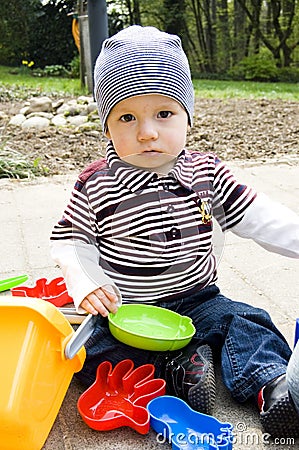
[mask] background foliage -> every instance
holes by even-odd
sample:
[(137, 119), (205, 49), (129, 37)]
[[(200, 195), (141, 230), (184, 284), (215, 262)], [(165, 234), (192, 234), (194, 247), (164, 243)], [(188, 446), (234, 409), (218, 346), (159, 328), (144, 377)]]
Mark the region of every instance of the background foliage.
[(56, 65), (68, 65), (77, 53), (71, 30), (72, 16), (67, 15), (73, 11), (76, 4), (76, 0), (49, 0), (46, 4), (42, 4), (40, 0), (1, 0), (0, 5), (0, 64), (12, 66), (21, 66), (23, 61), (34, 61), (34, 67), (44, 68), (45, 66)]
[[(156, 26), (165, 31), (179, 35), (189, 59), (194, 78), (227, 78), (266, 81), (299, 81), (299, 0), (107, 0), (109, 31), (110, 35), (129, 25), (136, 24)], [(52, 65), (69, 67), (78, 53), (74, 43), (71, 27), (73, 17), (71, 12), (76, 12), (78, 3), (88, 0), (51, 0), (42, 2), (39, 0), (0, 0), (0, 65), (20, 66), (23, 60), (34, 61), (34, 67), (43, 69)]]
[(299, 81), (299, 0), (143, 0), (108, 0), (107, 2), (115, 15), (117, 10), (124, 26), (136, 23), (144, 25), (154, 25), (166, 31), (177, 34), (181, 37), (184, 48), (189, 58), (194, 76), (199, 77), (232, 77), (255, 80), (271, 80), (288, 79), (292, 81)]

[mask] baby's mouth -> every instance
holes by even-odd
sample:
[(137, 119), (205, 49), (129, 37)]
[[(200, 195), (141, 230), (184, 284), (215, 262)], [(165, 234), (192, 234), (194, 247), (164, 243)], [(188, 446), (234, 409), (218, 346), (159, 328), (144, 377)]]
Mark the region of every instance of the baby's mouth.
[(149, 153), (160, 153), (154, 150), (147, 150), (144, 152), (142, 152), (146, 154)]

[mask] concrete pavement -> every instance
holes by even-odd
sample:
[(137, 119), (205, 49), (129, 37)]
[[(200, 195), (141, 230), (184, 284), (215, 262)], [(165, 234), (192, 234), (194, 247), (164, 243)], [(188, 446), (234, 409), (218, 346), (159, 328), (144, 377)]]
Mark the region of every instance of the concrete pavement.
[[(29, 181), (18, 181), (0, 180), (0, 216), (1, 238), (0, 280), (25, 273), (29, 274), (28, 286), (37, 279), (43, 277), (50, 279), (61, 275), (49, 257), (49, 235), (54, 224), (60, 216), (67, 201), (77, 174), (66, 175)], [(269, 253), (250, 241), (240, 239), (230, 233), (225, 237), (225, 251), (220, 251), (219, 274), (219, 286), (224, 294), (234, 299), (267, 309), (275, 322), (292, 346), (294, 335), (295, 318), (299, 316), (299, 307), (298, 294), (299, 290), (298, 261)], [(115, 450), (119, 449), (146, 450), (170, 448), (167, 444), (163, 447), (152, 430), (145, 437), (128, 428), (104, 432), (93, 431), (83, 423), (76, 407), (77, 400), (83, 389), (74, 379), (67, 392), (63, 403), (53, 427), (42, 450)], [(274, 442), (262, 433), (256, 409), (252, 404), (238, 405), (230, 397), (222, 383), (218, 365), (216, 369), (218, 392), (214, 414), (219, 420), (233, 423), (235, 431), (234, 450), (256, 450), (269, 448), (269, 445), (278, 450), (295, 449), (299, 445), (286, 439)], [(299, 159), (291, 164), (286, 162), (265, 162), (254, 165), (246, 163), (233, 163), (229, 165), (240, 180), (269, 195), (299, 213)]]

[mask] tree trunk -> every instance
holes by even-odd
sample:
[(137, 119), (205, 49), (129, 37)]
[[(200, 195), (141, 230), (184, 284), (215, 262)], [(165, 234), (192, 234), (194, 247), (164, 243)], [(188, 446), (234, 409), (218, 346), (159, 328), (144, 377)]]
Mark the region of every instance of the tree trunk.
[[(295, 14), (295, 0), (285, 0), (283, 4), (283, 9), (281, 2), (277, 0), (271, 0), (271, 5), (273, 17), (273, 24), (276, 34), (280, 41), (277, 47), (276, 57), (279, 62), (278, 64), (287, 67), (291, 65), (292, 59), (291, 55), (296, 45), (292, 47), (288, 46), (287, 40), (290, 36), (292, 32), (292, 25)], [(283, 54), (281, 59), (280, 51)]]
[(206, 23), (204, 29), (205, 33), (205, 38), (207, 50), (209, 65), (209, 72), (216, 72), (217, 63), (216, 58), (217, 47), (216, 40), (216, 19), (217, 15), (216, 8), (217, 10), (216, 0), (204, 0), (204, 9), (205, 21)]
[(139, 0), (126, 0), (126, 2), (125, 3), (128, 11), (129, 17), (129, 24), (132, 25), (137, 24), (141, 25), (141, 20), (140, 7)]
[(249, 45), (251, 32), (249, 27), (246, 24), (246, 14), (244, 10), (240, 5), (240, 3), (236, 0), (234, 0), (234, 5), (233, 28), (232, 60), (233, 66), (240, 61), (246, 56), (248, 56), (249, 50)]
[(219, 33), (218, 42), (219, 42), (218, 47), (218, 55), (219, 67), (222, 73), (228, 70), (230, 66), (231, 50), (231, 41), (229, 31), (229, 24), (228, 7), (227, 0), (218, 0), (218, 14), (219, 24), (217, 28)]
[(261, 36), (260, 29), (260, 18), (261, 12), (262, 0), (251, 0), (253, 8), (252, 11), (252, 15), (253, 19), (252, 23), (253, 27), (253, 50), (255, 54), (259, 54), (260, 44), (260, 40)]
[(204, 29), (204, 17), (203, 11), (204, 9), (202, 3), (201, 5), (201, 0), (191, 0), (191, 5), (194, 16), (195, 22), (195, 27), (199, 45), (200, 53), (200, 59), (198, 62), (203, 72), (211, 72), (209, 57), (205, 34)]
[(182, 41), (182, 45), (186, 53), (188, 53), (187, 25), (185, 16), (186, 12), (186, 7), (185, 0), (163, 0), (164, 12), (164, 23), (165, 31), (171, 34), (175, 34), (179, 36)]

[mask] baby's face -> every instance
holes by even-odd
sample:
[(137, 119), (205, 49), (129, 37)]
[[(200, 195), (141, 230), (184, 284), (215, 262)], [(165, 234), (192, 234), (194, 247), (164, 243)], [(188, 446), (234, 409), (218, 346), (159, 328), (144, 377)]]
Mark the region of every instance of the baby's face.
[(107, 137), (112, 140), (115, 149), (119, 157), (123, 160), (135, 166), (147, 169), (153, 169), (158, 168), (175, 160), (185, 145), (188, 126), (188, 117), (184, 108), (175, 100), (163, 95), (150, 94), (132, 97), (119, 102), (111, 111), (108, 117), (107, 124)]

